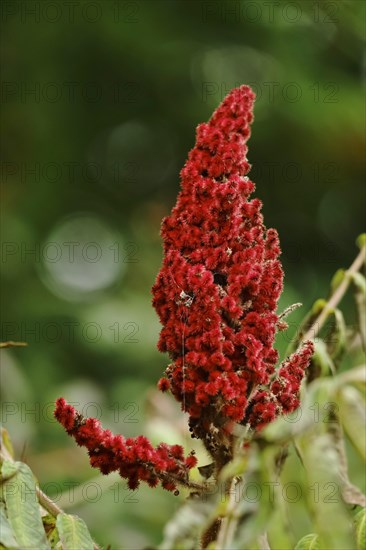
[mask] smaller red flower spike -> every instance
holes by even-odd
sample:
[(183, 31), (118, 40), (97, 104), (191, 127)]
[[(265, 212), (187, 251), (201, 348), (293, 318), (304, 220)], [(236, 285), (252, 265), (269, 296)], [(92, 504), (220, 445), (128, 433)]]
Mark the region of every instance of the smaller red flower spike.
[(157, 385), (159, 390), (163, 392), (165, 392), (169, 390), (170, 388), (170, 383), (168, 379), (164, 377), (159, 380)]
[(287, 414), (292, 412), (298, 408), (299, 404), (299, 392), (305, 369), (307, 367), (314, 352), (314, 346), (311, 341), (307, 341), (300, 350), (292, 355), (282, 364), (277, 373), (277, 375), (268, 388), (261, 390), (257, 390), (251, 399), (247, 414), (246, 421), (251, 427), (259, 431), (281, 414)]
[(104, 430), (98, 420), (94, 418), (84, 418), (61, 397), (56, 401), (55, 417), (65, 429), (67, 433), (73, 437), (78, 445), (87, 448), (91, 466), (98, 469), (104, 474), (108, 474), (113, 471), (119, 471), (122, 478), (127, 478), (129, 489), (136, 489), (141, 481), (147, 482), (149, 486), (154, 487), (160, 482), (165, 489), (174, 492), (177, 484), (188, 485), (189, 470), (197, 464), (197, 458), (191, 454), (184, 458), (184, 449), (179, 445), (170, 446), (164, 443), (159, 444), (157, 448), (153, 447), (149, 440), (143, 436), (125, 439), (122, 435), (115, 435), (109, 430)]

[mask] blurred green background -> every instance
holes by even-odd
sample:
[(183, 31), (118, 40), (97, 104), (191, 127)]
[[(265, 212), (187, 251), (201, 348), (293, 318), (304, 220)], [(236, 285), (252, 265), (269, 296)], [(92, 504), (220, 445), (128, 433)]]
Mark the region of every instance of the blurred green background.
[[(331, 274), (339, 267), (348, 267), (356, 253), (355, 238), (363, 230), (365, 201), (364, 174), (364, 109), (362, 47), (365, 3), (358, 1), (311, 2), (220, 1), (37, 1), (2, 1), (2, 217), (2, 340), (27, 340), (29, 347), (2, 352), (1, 382), (3, 422), (10, 432), (18, 455), (30, 464), (44, 489), (66, 510), (82, 515), (98, 542), (117, 548), (138, 548), (159, 542), (163, 526), (181, 501), (160, 489), (141, 489), (132, 495), (117, 478), (100, 479), (88, 465), (87, 454), (79, 450), (52, 419), (52, 403), (60, 395), (78, 404), (83, 413), (100, 417), (104, 425), (127, 435), (147, 434), (155, 441), (191, 443), (177, 404), (155, 392), (154, 387), (168, 360), (155, 349), (160, 327), (151, 303), (150, 289), (162, 261), (160, 222), (173, 206), (179, 187), (179, 172), (194, 141), (195, 125), (206, 120), (232, 86), (250, 83), (258, 95), (248, 157), (253, 166), (251, 176), (258, 186), (255, 195), (262, 199), (266, 226), (279, 229), (286, 279), (280, 309), (300, 300), (305, 306), (290, 319), (295, 324), (316, 298), (326, 295)], [(292, 526), (299, 537), (307, 533), (308, 522), (299, 515)], [(283, 353), (294, 326), (277, 343)]]

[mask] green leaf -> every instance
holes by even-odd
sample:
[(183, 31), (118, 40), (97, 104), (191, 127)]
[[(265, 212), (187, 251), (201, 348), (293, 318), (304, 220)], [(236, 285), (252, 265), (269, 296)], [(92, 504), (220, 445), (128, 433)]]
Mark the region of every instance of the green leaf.
[(94, 544), (84, 521), (77, 516), (63, 513), (57, 516), (56, 525), (62, 546), (63, 550), (74, 550), (78, 549), (87, 550), (94, 550)]
[[(281, 452), (281, 448), (274, 445), (263, 448), (253, 445), (250, 453), (252, 456), (249, 461), (249, 466), (248, 470), (245, 474), (245, 481), (243, 480), (237, 486), (236, 494), (233, 500), (234, 508), (231, 513), (233, 517), (237, 518), (237, 527), (234, 539), (231, 545), (225, 546), (225, 548), (255, 548), (259, 539), (261, 541), (260, 548), (268, 548), (265, 544), (266, 539), (263, 535), (272, 521), (274, 513), (282, 507), (277, 498), (276, 492), (273, 499), (267, 497), (269, 484), (273, 483), (277, 478), (277, 465), (278, 453)], [(254, 489), (252, 493), (249, 488)]]
[(340, 387), (339, 394), (339, 416), (344, 429), (355, 448), (363, 459), (366, 460), (366, 422), (365, 403), (361, 394), (357, 389), (350, 386)]
[(314, 354), (312, 359), (313, 363), (319, 370), (319, 376), (323, 377), (335, 373), (335, 367), (331, 357), (328, 351), (327, 346), (323, 340), (317, 339), (314, 343)]
[(355, 272), (357, 273), (352, 273), (351, 276), (352, 281), (359, 291), (364, 295), (365, 295), (366, 291), (366, 280), (364, 276), (359, 272)]
[(366, 279), (361, 273), (357, 272), (358, 273), (353, 273), (351, 278), (354, 288), (354, 295), (357, 308), (358, 322), (358, 329), (360, 333), (361, 338), (364, 351), (366, 351)]
[(298, 542), (295, 547), (295, 550), (320, 550), (319, 539), (318, 535), (313, 533), (305, 536), (301, 539)]
[(6, 516), (6, 512), (5, 508), (4, 503), (0, 502), (0, 543), (7, 548), (19, 548), (18, 544), (11, 526)]
[(335, 322), (333, 328), (327, 336), (326, 340), (328, 352), (331, 358), (335, 360), (341, 356), (345, 350), (346, 346), (346, 325), (343, 314), (340, 309), (336, 308), (333, 312)]
[(273, 512), (272, 517), (267, 528), (269, 545), (271, 549), (291, 550), (294, 548), (294, 544), (291, 526), (289, 525), (288, 510), (288, 506), (284, 499), (278, 499), (278, 502)]
[(23, 548), (37, 548), (37, 550), (49, 549), (50, 547), (47, 541), (45, 532), (43, 526), (39, 505), (36, 492), (36, 484), (32, 472), (28, 466), (21, 462), (12, 462), (5, 460), (2, 466), (2, 475), (4, 479), (3, 492), (8, 515), (8, 519), (19, 545)]
[(309, 486), (313, 489), (306, 494), (307, 503), (314, 521), (315, 529), (319, 536), (320, 547), (329, 550), (342, 550), (354, 547), (353, 534), (351, 530), (349, 512), (341, 496), (342, 482), (339, 472), (339, 457), (330, 433), (318, 433), (315, 428), (311, 433), (305, 434), (301, 439), (301, 453)]
[(356, 534), (356, 544), (357, 550), (364, 550), (366, 547), (366, 510), (362, 508), (356, 515), (354, 519), (354, 523)]

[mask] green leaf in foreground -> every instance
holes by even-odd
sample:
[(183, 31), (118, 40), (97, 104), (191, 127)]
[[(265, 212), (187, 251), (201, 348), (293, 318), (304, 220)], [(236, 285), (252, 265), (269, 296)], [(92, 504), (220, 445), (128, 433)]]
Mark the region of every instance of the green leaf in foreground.
[(50, 549), (43, 526), (36, 490), (36, 484), (32, 473), (29, 467), (25, 464), (21, 462), (12, 462), (5, 459), (2, 466), (2, 476), (5, 480), (3, 487), (3, 494), (6, 505), (9, 524), (10, 524), (19, 546), (23, 549), (31, 548), (39, 550)]
[(295, 547), (295, 550), (319, 550), (320, 548), (318, 535), (312, 533), (305, 536), (301, 539), (298, 542)]
[[(349, 512), (341, 496), (341, 488), (342, 484), (339, 473), (339, 457), (330, 433), (320, 433), (315, 428), (312, 432), (305, 434), (301, 439), (300, 447), (309, 487), (317, 487), (317, 494), (310, 492), (307, 496), (309, 511), (314, 523), (315, 529), (319, 536), (320, 547), (329, 550), (341, 550), (350, 549), (354, 547), (353, 535), (350, 524)], [(329, 487), (333, 492), (329, 498)]]
[(94, 544), (84, 521), (80, 518), (76, 516), (62, 513), (64, 514), (58, 514), (56, 524), (63, 550), (75, 550), (79, 549), (86, 550), (94, 550)]
[(9, 548), (15, 548), (13, 549), (19, 548), (18, 544), (15, 538), (14, 533), (9, 523), (7, 518), (4, 504), (0, 502), (0, 542), (4, 547)]

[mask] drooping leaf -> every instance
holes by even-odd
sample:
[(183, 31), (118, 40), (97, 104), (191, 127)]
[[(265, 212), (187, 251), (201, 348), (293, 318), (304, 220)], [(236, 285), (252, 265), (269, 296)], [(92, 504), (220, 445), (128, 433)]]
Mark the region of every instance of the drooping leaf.
[(307, 503), (312, 517), (313, 517), (315, 530), (319, 536), (320, 548), (327, 548), (327, 550), (342, 550), (354, 547), (353, 535), (350, 525), (349, 512), (342, 498), (341, 490), (342, 482), (339, 473), (339, 459), (331, 437), (329, 433), (321, 433), (324, 427), (315, 429), (301, 437), (301, 453), (309, 486), (314, 490), (307, 492)]
[(366, 460), (366, 423), (365, 402), (360, 392), (356, 388), (349, 386), (340, 387), (339, 394), (339, 416), (344, 429), (354, 446), (364, 460)]
[(293, 545), (294, 543), (290, 527), (288, 523), (288, 517), (287, 504), (284, 499), (281, 499), (279, 503), (275, 508), (267, 529), (268, 535), (269, 547), (272, 549), (293, 550), (294, 546)]
[(73, 550), (77, 549), (90, 550), (94, 550), (94, 544), (85, 522), (80, 517), (73, 515), (62, 513), (57, 516), (56, 525), (63, 550)]
[(335, 360), (342, 356), (346, 346), (346, 325), (343, 314), (341, 310), (337, 308), (333, 309), (334, 323), (330, 324), (331, 330), (329, 330), (326, 339), (327, 349), (330, 356), (332, 360)]
[(319, 372), (318, 376), (326, 376), (330, 374), (335, 374), (335, 367), (332, 359), (328, 350), (327, 345), (323, 340), (317, 339), (314, 343), (314, 354), (312, 360), (315, 367), (318, 367)]
[(248, 469), (245, 474), (245, 479), (237, 487), (235, 499), (236, 503), (232, 513), (237, 519), (237, 528), (232, 544), (227, 546), (227, 548), (254, 548), (257, 543), (267, 541), (267, 537), (263, 537), (263, 533), (265, 533), (270, 525), (274, 514), (281, 506), (276, 494), (273, 498), (267, 498), (268, 491), (271, 484), (277, 479), (277, 465), (278, 453), (281, 452), (281, 446), (273, 445), (261, 449), (256, 445), (251, 449)]
[(37, 550), (50, 549), (43, 526), (39, 505), (36, 492), (36, 484), (32, 473), (29, 467), (25, 464), (21, 462), (12, 462), (5, 459), (2, 466), (2, 475), (6, 480), (3, 486), (3, 493), (8, 515), (8, 519), (19, 545), (25, 548), (37, 548)]

